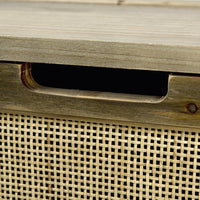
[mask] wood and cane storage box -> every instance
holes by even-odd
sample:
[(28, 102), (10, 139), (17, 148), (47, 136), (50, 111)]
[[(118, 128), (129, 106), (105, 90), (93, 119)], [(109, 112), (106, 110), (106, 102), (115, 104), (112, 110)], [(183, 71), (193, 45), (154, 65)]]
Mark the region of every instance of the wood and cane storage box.
[(200, 13), (198, 8), (189, 7), (141, 6), (121, 6), (93, 4), (14, 2), (0, 2), (0, 165), (0, 200), (167, 200), (200, 200), (200, 83), (200, 21)]

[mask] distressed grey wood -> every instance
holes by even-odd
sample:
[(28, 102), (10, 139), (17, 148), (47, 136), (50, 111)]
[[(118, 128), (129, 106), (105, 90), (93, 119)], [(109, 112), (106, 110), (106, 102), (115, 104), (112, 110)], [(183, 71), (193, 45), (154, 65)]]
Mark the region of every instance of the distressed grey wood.
[[(133, 122), (158, 124), (163, 125), (168, 125), (188, 127), (200, 127), (200, 113), (199, 109), (200, 105), (200, 77), (171, 75), (169, 79), (169, 87), (167, 96), (155, 101), (147, 101), (146, 97), (144, 96), (131, 102), (127, 102), (122, 99), (111, 100), (109, 97), (102, 99), (99, 91), (99, 98), (96, 92), (96, 98), (89, 98), (89, 96), (95, 94), (87, 94), (89, 95), (84, 97), (78, 94), (76, 95), (69, 95), (68, 91), (63, 89), (54, 90), (50, 88), (44, 88), (36, 84), (30, 76), (26, 68), (21, 69), (21, 65), (1, 63), (0, 66), (0, 92), (1, 96), (0, 101), (0, 111), (6, 111), (10, 110), (15, 111), (50, 115), (55, 114), (59, 116), (71, 116), (104, 119), (126, 121)], [(197, 108), (196, 112), (192, 113), (188, 111), (188, 105), (191, 103), (195, 104)], [(26, 85), (22, 84), (20, 76), (21, 74)]]
[[(94, 3), (101, 4), (119, 4), (117, 3), (121, 0), (7, 0), (6, 1), (13, 2), (56, 2), (60, 3), (58, 2), (74, 3), (91, 3), (96, 4)], [(0, 1), (4, 1), (6, 0), (1, 0)]]
[(200, 73), (200, 9), (196, 8), (184, 8), (139, 6), (124, 6), (81, 4), (53, 3), (15, 2), (0, 2), (0, 61), (18, 61), (81, 65), (121, 68), (157, 70), (177, 72)]
[(200, 0), (125, 0), (121, 3), (127, 5), (154, 5), (159, 6), (157, 5), (162, 6), (191, 6), (189, 7), (193, 6), (196, 7), (198, 6), (199, 8), (200, 4)]
[[(76, 3), (89, 3), (106, 4), (131, 5), (147, 5), (172, 6), (200, 6), (200, 0), (7, 0), (6, 1), (23, 2), (29, 2), (27, 1), (34, 2), (59, 2)], [(1, 1), (5, 1), (5, 0), (0, 0)]]

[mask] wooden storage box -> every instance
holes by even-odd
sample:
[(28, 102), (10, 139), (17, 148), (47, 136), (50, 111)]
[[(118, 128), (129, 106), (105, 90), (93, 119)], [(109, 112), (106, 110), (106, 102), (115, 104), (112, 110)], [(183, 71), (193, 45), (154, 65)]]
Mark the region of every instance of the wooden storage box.
[[(0, 153), (0, 199), (25, 200), (44, 200), (48, 199), (63, 200), (145, 200), (172, 200), (177, 199), (200, 200), (200, 116), (199, 112), (200, 100), (200, 54), (199, 25), (200, 13), (198, 8), (184, 7), (148, 7), (127, 6), (117, 7), (109, 5), (90, 5), (58, 3), (0, 2)], [(131, 79), (130, 73), (151, 74), (138, 80), (147, 85), (159, 78), (151, 80), (152, 73), (167, 74), (166, 92), (158, 97), (147, 90), (148, 94), (141, 92), (133, 94), (123, 94), (123, 91), (115, 92), (95, 90), (89, 91), (72, 88), (59, 88), (43, 86), (33, 76), (34, 65), (44, 70), (43, 78), (48, 76), (50, 67), (60, 67), (68, 69), (79, 65), (83, 71), (89, 66), (96, 72), (101, 69), (110, 69), (110, 82), (113, 81), (115, 70), (125, 70)], [(94, 74), (84, 75), (87, 82), (91, 80), (90, 87), (95, 83)], [(78, 83), (80, 79), (84, 82), (84, 78), (77, 75), (73, 77)], [(104, 85), (105, 77), (103, 72), (100, 79)], [(119, 85), (126, 81), (118, 76)], [(138, 87), (135, 81), (129, 88), (134, 88)], [(72, 80), (70, 73), (65, 78)]]

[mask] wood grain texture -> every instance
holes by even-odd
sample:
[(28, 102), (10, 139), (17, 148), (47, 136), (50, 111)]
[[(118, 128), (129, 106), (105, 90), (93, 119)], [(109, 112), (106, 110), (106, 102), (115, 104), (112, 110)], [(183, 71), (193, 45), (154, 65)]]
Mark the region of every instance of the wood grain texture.
[(157, 70), (177, 72), (196, 73), (200, 73), (200, 10), (197, 8), (185, 8), (138, 6), (123, 6), (83, 4), (51, 3), (17, 2), (0, 2), (0, 61), (13, 61), (34, 62), (93, 66), (104, 67)]
[[(61, 3), (59, 2), (64, 3), (62, 2), (67, 3), (87, 3), (92, 4), (90, 3), (95, 4), (112, 4), (114, 5), (119, 4), (120, 1), (123, 1), (121, 0), (6, 0), (8, 2), (8, 1), (11, 2), (52, 2)], [(4, 0), (0, 0), (0, 2), (3, 1), (1, 2), (6, 1)]]
[[(107, 97), (107, 99), (98, 98), (97, 92), (95, 98), (84, 97), (80, 95), (69, 95), (68, 91), (63, 89), (52, 90), (54, 89), (40, 87), (34, 84), (33, 80), (27, 79), (28, 83), (33, 86), (32, 89), (28, 88), (22, 84), (21, 77), (20, 79), (21, 74), (26, 74), (27, 77), (29, 72), (20, 69), (22, 65), (1, 63), (0, 66), (0, 95), (1, 93), (0, 106), (0, 110), (9, 110), (22, 112), (35, 113), (50, 115), (54, 114), (60, 116), (69, 116), (93, 118), (97, 118), (101, 119), (127, 121), (131, 122), (156, 124), (163, 125), (168, 125), (188, 127), (200, 127), (200, 113), (199, 109), (200, 105), (200, 91), (199, 87), (200, 83), (200, 77), (171, 75), (169, 81), (169, 87), (167, 96), (159, 101), (147, 102), (144, 97), (139, 100), (135, 98), (135, 102), (126, 102), (122, 100), (112, 100)], [(191, 102), (197, 106), (197, 112), (193, 113), (188, 111), (188, 106)]]
[(200, 1), (198, 0), (124, 0), (123, 3), (123, 4), (128, 5), (148, 5), (165, 6), (176, 6), (193, 7), (199, 7), (200, 5)]
[[(195, 7), (200, 6), (200, 0), (7, 0), (6, 1), (21, 2), (56, 2), (75, 3), (84, 3), (101, 4), (126, 5), (146, 5), (165, 6), (178, 6)], [(1, 1), (5, 1), (5, 0), (0, 0)]]

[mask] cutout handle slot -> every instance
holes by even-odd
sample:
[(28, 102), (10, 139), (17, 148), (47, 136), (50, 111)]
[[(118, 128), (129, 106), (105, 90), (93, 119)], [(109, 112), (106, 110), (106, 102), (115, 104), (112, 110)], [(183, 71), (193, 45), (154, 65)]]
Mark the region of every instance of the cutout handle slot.
[[(29, 86), (25, 83), (29, 81), (24, 81), (26, 86), (30, 88), (34, 88), (37, 92), (45, 92), (60, 95), (83, 98), (96, 99), (116, 100), (125, 101), (157, 102), (166, 96), (168, 88), (168, 81), (169, 73), (165, 72), (152, 71), (134, 70), (122, 69), (93, 67), (83, 66), (73, 66), (45, 64), (26, 64), (23, 70), (29, 72), (23, 74), (26, 74), (26, 80), (32, 80)], [(40, 85), (41, 86), (37, 88), (32, 85)], [(37, 83), (38, 84), (33, 84), (33, 82)]]

